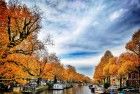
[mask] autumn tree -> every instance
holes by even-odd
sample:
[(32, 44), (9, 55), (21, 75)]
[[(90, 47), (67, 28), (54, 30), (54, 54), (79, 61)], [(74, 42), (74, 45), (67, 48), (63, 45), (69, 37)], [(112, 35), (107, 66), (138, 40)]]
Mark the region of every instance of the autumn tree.
[[(41, 26), (40, 27), (40, 22), (41, 18), (39, 12), (35, 10), (32, 11), (24, 5), (22, 6), (15, 2), (13, 2), (11, 1), (8, 7), (7, 23), (6, 25), (7, 29), (6, 32), (8, 32), (9, 43), (7, 45), (7, 49), (6, 54), (15, 53), (30, 54), (34, 51), (34, 47), (31, 47), (33, 48), (28, 50), (30, 51), (28, 51), (21, 49), (15, 49), (11, 51), (11, 49), (19, 45), (30, 36), (31, 39), (28, 39), (28, 42), (32, 43), (32, 46), (36, 45), (38, 43), (36, 35), (39, 30)], [(26, 45), (28, 44), (26, 41)], [(34, 39), (34, 43), (33, 41)]]
[[(128, 49), (128, 50), (133, 52), (138, 55), (139, 58), (137, 70), (140, 76), (140, 28), (138, 31), (134, 33), (130, 41), (127, 43), (125, 48)], [(140, 82), (139, 85), (140, 87)], [(139, 80), (140, 80), (140, 79), (139, 78)]]
[(99, 75), (101, 74), (99, 73), (103, 74), (101, 73), (104, 71), (100, 70), (100, 66), (99, 65), (95, 67), (95, 70), (93, 78), (94, 82), (99, 83), (101, 83), (103, 78), (103, 75)]
[(1, 16), (0, 19), (1, 24), (2, 24), (0, 28), (2, 28), (2, 30), (0, 30), (1, 34), (1, 38), (4, 37), (4, 38), (0, 40), (0, 46), (1, 58), (5, 58), (10, 54), (19, 53), (27, 55), (31, 55), (35, 50), (41, 49), (43, 48), (43, 44), (37, 39), (37, 33), (38, 33), (41, 26), (40, 27), (40, 22), (41, 18), (40, 14), (38, 10), (31, 10), (25, 5), (21, 5), (19, 4), (15, 1), (11, 0), (9, 4), (8, 5), (4, 2), (6, 1), (1, 0), (0, 2), (1, 4), (0, 8), (2, 12), (0, 16)]
[(103, 75), (103, 71), (105, 66), (109, 63), (109, 59), (113, 57), (112, 53), (111, 52), (107, 50), (104, 55), (101, 59), (98, 65), (97, 67), (96, 65), (96, 67), (93, 79), (98, 80), (100, 82), (102, 82), (104, 80), (105, 82), (105, 78), (106, 79), (108, 83), (110, 79), (107, 75)]
[(73, 77), (76, 77), (74, 75), (76, 74), (76, 70), (74, 66), (69, 65), (68, 64), (66, 68), (67, 74), (67, 81), (69, 82), (73, 82), (74, 81)]
[[(22, 5), (16, 1), (12, 0), (11, 0), (8, 5), (4, 0), (0, 0), (0, 40), (0, 60), (1, 66), (0, 64), (1, 70), (1, 71), (5, 71), (5, 72), (9, 70), (8, 67), (2, 70), (2, 68), (5, 64), (6, 66), (8, 65), (12, 67), (13, 66), (13, 71), (15, 67), (14, 66), (17, 66), (22, 72), (20, 73), (27, 73), (31, 75), (34, 75), (34, 73), (30, 71), (29, 65), (33, 64), (32, 60), (33, 60), (32, 56), (30, 55), (33, 55), (35, 51), (42, 49), (44, 49), (44, 46), (42, 42), (41, 42), (37, 39), (37, 35), (41, 26), (40, 25), (41, 18), (40, 13), (39, 11), (34, 9), (34, 10), (29, 9), (26, 5)], [(2, 72), (1, 75), (2, 76), (6, 78), (6, 76), (2, 75)], [(26, 60), (28, 61), (25, 61)], [(29, 64), (26, 64), (27, 63)], [(12, 72), (11, 73), (12, 75)]]
[(43, 71), (42, 77), (50, 80), (55, 80), (53, 79), (57, 80), (55, 79), (62, 81), (60, 80), (64, 80), (63, 77), (64, 77), (64, 73), (65, 73), (63, 65), (61, 64), (59, 59), (56, 55), (55, 53), (50, 53), (52, 54), (49, 54), (47, 58), (47, 62), (44, 67), (45, 68), (40, 68), (44, 70)]
[(122, 82), (121, 81), (123, 76), (124, 76), (129, 73), (133, 71), (136, 71), (138, 66), (139, 66), (139, 62), (138, 59), (139, 59), (137, 55), (135, 53), (129, 52), (125, 52), (127, 53), (122, 53), (119, 57), (118, 61), (117, 62), (119, 65), (118, 74), (120, 78), (120, 87)]
[[(123, 66), (121, 65), (125, 64), (123, 65), (127, 67), (123, 68), (125, 67), (122, 67), (122, 71), (123, 69), (128, 70), (124, 72), (127, 72), (125, 73), (123, 72), (121, 73), (120, 71), (120, 74), (124, 74), (128, 73), (129, 72), (137, 70), (137, 68), (139, 65), (139, 60), (138, 62), (139, 59), (137, 55), (133, 53), (127, 52), (126, 53), (122, 53), (119, 57), (118, 61), (119, 65)], [(121, 69), (121, 68), (120, 67), (120, 69)]]
[[(139, 58), (140, 59), (140, 29), (138, 31), (134, 33), (131, 39), (126, 45), (126, 49), (127, 49), (133, 52), (138, 55)], [(139, 63), (137, 64), (139, 64), (137, 69), (139, 70), (139, 74), (140, 72), (140, 60), (139, 60)]]

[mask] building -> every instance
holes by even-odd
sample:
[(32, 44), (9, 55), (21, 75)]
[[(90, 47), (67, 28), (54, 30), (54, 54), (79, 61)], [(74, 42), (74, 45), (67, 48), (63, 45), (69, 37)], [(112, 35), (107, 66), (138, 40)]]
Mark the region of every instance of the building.
[(128, 78), (126, 84), (128, 86), (132, 87), (136, 87), (136, 88), (140, 87), (140, 71), (135, 71), (133, 72), (132, 72), (128, 74)]

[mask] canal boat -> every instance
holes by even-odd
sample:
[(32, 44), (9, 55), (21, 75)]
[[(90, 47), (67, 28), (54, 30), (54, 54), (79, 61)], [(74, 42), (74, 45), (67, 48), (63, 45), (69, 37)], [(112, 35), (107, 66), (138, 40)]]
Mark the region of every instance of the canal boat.
[(53, 83), (53, 88), (51, 89), (56, 90), (63, 90), (64, 89), (64, 85), (60, 83), (55, 83), (54, 85)]

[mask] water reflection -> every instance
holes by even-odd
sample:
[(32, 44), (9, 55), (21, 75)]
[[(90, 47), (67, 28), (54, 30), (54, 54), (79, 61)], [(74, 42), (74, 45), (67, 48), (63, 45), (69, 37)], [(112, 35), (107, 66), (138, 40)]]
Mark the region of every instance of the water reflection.
[(92, 94), (89, 88), (87, 87), (89, 86), (83, 86), (79, 87), (74, 87), (69, 89), (61, 90), (47, 90), (43, 92), (39, 93), (42, 94)]
[(63, 91), (62, 90), (56, 91), (57, 90), (53, 91), (53, 94), (63, 94)]

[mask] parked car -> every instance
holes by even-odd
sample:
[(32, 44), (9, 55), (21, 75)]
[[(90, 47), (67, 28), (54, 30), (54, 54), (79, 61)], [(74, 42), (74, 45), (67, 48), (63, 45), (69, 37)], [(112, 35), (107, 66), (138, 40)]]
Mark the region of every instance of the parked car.
[(98, 85), (91, 85), (93, 84), (89, 85), (89, 89), (94, 88), (98, 87), (96, 86)]
[(118, 86), (114, 85), (112, 86), (111, 86), (107, 89), (112, 90), (117, 90), (118, 88)]
[(125, 91), (121, 90), (123, 91), (119, 91), (118, 94), (125, 94)]
[(89, 85), (89, 89), (91, 89), (93, 86), (94, 85)]
[(102, 87), (99, 87), (99, 86), (95, 88), (95, 93), (104, 93), (105, 91), (106, 90)]
[(117, 92), (118, 88), (118, 86), (114, 85), (113, 85), (108, 88), (108, 92)]
[(131, 87), (126, 87), (128, 88), (123, 89), (124, 91), (131, 92), (135, 91), (135, 88)]

